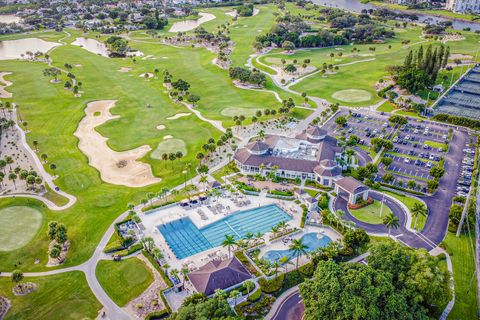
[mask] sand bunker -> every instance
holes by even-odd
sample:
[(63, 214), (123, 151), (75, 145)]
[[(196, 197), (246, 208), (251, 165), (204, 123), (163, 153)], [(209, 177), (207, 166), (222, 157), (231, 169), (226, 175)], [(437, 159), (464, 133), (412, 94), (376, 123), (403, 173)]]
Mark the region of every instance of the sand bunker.
[(12, 74), (11, 72), (0, 72), (0, 98), (12, 98), (13, 96), (13, 94), (5, 90), (5, 88), (13, 84), (12, 83), (12, 82), (5, 80), (4, 77), (5, 76)]
[(183, 140), (179, 139), (169, 139), (159, 143), (157, 147), (149, 156), (153, 159), (158, 159), (156, 160), (162, 159), (162, 154), (167, 153), (167, 154), (171, 153), (175, 153), (179, 151), (183, 153), (183, 155), (186, 155), (187, 151), (185, 142)]
[(172, 139), (174, 137), (171, 135), (167, 135), (163, 137), (163, 141), (164, 140)]
[(129, 67), (121, 67), (118, 71), (123, 73), (127, 73), (131, 71), (133, 69)]
[(199, 14), (200, 18), (196, 20), (188, 20), (177, 22), (174, 23), (170, 29), (169, 32), (175, 33), (178, 32), (184, 32), (192, 30), (204, 23), (212, 20), (216, 18), (215, 15), (208, 13), (204, 13), (200, 12)]
[[(146, 145), (128, 151), (118, 152), (114, 151), (108, 147), (107, 142), (108, 138), (104, 137), (94, 129), (107, 121), (120, 117), (111, 115), (109, 110), (114, 106), (116, 101), (112, 100), (90, 102), (85, 110), (86, 116), (81, 120), (77, 129), (74, 135), (79, 138), (79, 149), (89, 158), (89, 164), (98, 170), (103, 181), (117, 185), (122, 185), (130, 187), (141, 187), (162, 181), (153, 175), (150, 165), (142, 162), (136, 160), (142, 157), (151, 150), (150, 146)], [(101, 116), (93, 116), (97, 113), (100, 112)]]
[(146, 60), (150, 59), (154, 57), (153, 55), (148, 55), (144, 57), (143, 56), (142, 60)]
[(236, 17), (237, 15), (237, 14), (236, 10), (231, 11), (225, 13), (225, 14), (232, 17)]
[(255, 8), (254, 7), (252, 16), (256, 16), (260, 11), (259, 9)]
[(165, 118), (169, 120), (174, 120), (179, 118), (191, 115), (191, 113), (180, 113), (176, 114), (173, 116)]
[(159, 125), (155, 127), (157, 128), (155, 129), (159, 130), (163, 130), (167, 127), (164, 125)]

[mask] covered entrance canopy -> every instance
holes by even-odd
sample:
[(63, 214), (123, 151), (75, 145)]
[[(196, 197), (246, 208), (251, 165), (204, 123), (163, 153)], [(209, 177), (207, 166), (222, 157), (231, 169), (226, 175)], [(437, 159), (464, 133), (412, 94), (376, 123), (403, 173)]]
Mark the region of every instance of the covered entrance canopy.
[(354, 205), (360, 199), (367, 200), (368, 198), (369, 188), (359, 181), (352, 177), (343, 177), (335, 182), (335, 191), (339, 197), (341, 197), (347, 200), (349, 204)]

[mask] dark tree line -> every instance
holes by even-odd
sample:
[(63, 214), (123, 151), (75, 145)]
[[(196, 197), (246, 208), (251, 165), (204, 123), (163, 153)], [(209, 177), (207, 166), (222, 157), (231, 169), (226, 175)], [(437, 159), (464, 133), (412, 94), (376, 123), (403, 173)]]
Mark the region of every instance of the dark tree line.
[(428, 87), (434, 84), (437, 78), (439, 70), (446, 67), (450, 53), (450, 48), (442, 45), (434, 49), (430, 44), (424, 52), (423, 46), (420, 46), (419, 50), (415, 52), (411, 50), (406, 57), (403, 66), (398, 66), (390, 67), (390, 72), (392, 73), (397, 84), (413, 93), (415, 93)]
[(238, 80), (243, 83), (247, 83), (262, 86), (264, 86), (266, 81), (266, 76), (256, 70), (252, 71), (248, 69), (240, 67), (233, 67), (229, 69), (229, 74), (231, 79)]

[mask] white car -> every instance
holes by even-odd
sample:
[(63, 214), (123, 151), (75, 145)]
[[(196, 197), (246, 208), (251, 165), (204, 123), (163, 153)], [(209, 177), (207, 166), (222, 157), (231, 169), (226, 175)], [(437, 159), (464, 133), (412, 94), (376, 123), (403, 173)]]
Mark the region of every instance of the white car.
[(425, 165), (429, 168), (433, 167), (432, 166), (432, 163), (430, 162), (429, 162)]
[(418, 132), (418, 129), (415, 129), (414, 132), (414, 134), (418, 134), (419, 130)]
[(410, 159), (409, 158), (405, 158), (404, 161), (406, 163), (410, 163)]
[(404, 138), (407, 140), (410, 140), (410, 135), (408, 135)]

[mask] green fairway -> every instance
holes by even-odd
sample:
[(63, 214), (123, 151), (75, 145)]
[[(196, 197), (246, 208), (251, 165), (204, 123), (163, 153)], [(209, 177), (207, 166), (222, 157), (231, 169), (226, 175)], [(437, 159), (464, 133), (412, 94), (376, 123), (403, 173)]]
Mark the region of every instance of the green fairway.
[(356, 218), (361, 221), (366, 222), (372, 224), (382, 224), (384, 217), (391, 213), (391, 211), (387, 205), (383, 205), (383, 209), (380, 201), (374, 201), (373, 203), (362, 208), (358, 209), (349, 209), (349, 212)]
[(122, 306), (126, 305), (127, 303), (141, 294), (153, 281), (153, 276), (151, 270), (147, 267), (143, 261), (135, 257), (133, 257), (120, 261), (102, 260), (97, 264), (96, 275), (98, 280), (108, 295), (117, 305)]
[(42, 214), (38, 210), (25, 206), (14, 206), (0, 209), (0, 251), (11, 251), (23, 247), (36, 235), (42, 224)]
[(0, 295), (6, 297), (12, 302), (12, 306), (5, 318), (6, 320), (29, 319), (55, 320), (60, 319), (69, 319), (73, 320), (84, 319), (95, 319), (102, 306), (96, 299), (88, 286), (87, 282), (83, 273), (75, 271), (62, 274), (42, 277), (29, 278), (24, 280), (37, 284), (37, 290), (25, 296), (15, 296), (11, 291), (13, 284), (10, 278), (4, 277), (0, 278)]
[(458, 239), (453, 233), (447, 232), (447, 236), (443, 243), (445, 245), (447, 253), (451, 256), (453, 267), (453, 273), (455, 289), (455, 303), (448, 318), (453, 320), (462, 319), (460, 320), (476, 319), (478, 310), (477, 289), (477, 282), (475, 274), (475, 234), (470, 235), (472, 236), (462, 235)]

